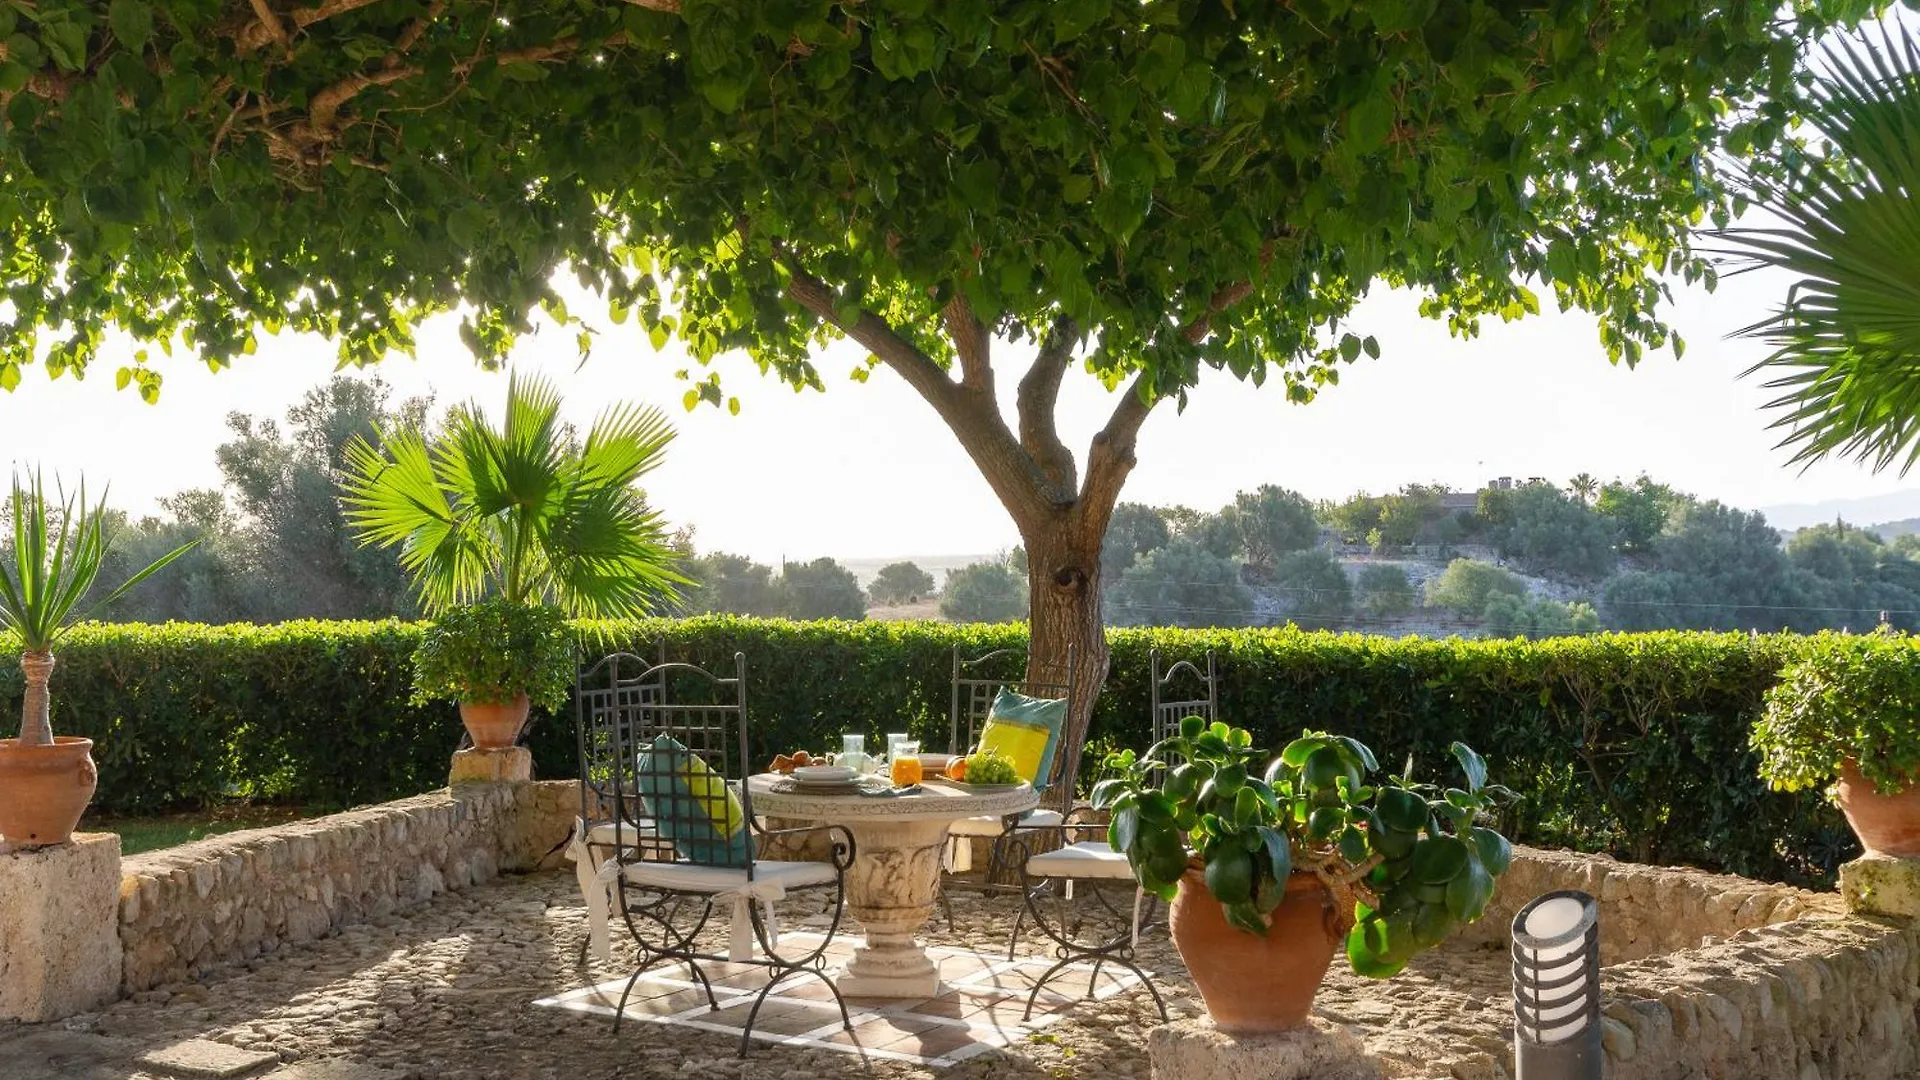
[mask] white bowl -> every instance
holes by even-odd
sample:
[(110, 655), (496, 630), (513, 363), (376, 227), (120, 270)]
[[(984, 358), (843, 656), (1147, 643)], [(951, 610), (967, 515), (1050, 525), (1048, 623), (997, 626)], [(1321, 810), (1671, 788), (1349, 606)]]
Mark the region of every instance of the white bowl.
[(796, 779), (811, 783), (827, 783), (851, 781), (858, 775), (853, 768), (845, 766), (826, 765), (796, 767), (793, 771), (793, 775)]

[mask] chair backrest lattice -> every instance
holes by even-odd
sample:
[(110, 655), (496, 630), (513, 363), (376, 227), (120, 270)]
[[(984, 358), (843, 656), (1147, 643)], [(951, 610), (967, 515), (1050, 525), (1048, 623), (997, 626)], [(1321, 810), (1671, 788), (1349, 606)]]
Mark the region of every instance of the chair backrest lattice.
[[(1069, 645), (1066, 658), (1064, 679), (1027, 679), (1028, 656), (1024, 650), (1010, 648), (995, 650), (970, 660), (964, 659), (959, 645), (954, 648), (949, 740), (949, 753), (963, 754), (978, 746), (981, 732), (990, 716), (994, 702), (1002, 687), (1034, 698), (1065, 699), (1068, 703), (1068, 717), (1073, 714), (1077, 689), (1073, 646)], [(1065, 756), (1065, 735), (1063, 731), (1061, 757)], [(1073, 776), (1070, 764), (1066, 776)]]
[(1204, 656), (1204, 670), (1183, 659), (1163, 669), (1163, 657), (1157, 648), (1150, 651), (1151, 719), (1152, 741), (1157, 743), (1178, 734), (1181, 720), (1195, 715), (1209, 725), (1218, 719), (1218, 688), (1215, 651), (1209, 649)]
[[(603, 755), (610, 805), (628, 809), (615, 818), (616, 837), (644, 815), (659, 837), (694, 837), (713, 829), (724, 835), (752, 821), (751, 795), (745, 785), (725, 782), (742, 777), (748, 757), (745, 656), (735, 653), (732, 675), (722, 675), (691, 664), (660, 662), (649, 665), (628, 653), (609, 656), (582, 673), (579, 694), (583, 742), (604, 733), (592, 747)], [(715, 854), (720, 845), (685, 843), (674, 845), (655, 839), (652, 845), (674, 851), (674, 860), (710, 865), (737, 865)], [(685, 756), (655, 748), (662, 735), (685, 747)], [(698, 769), (688, 773), (688, 756), (702, 762), (712, 782), (700, 782)], [(594, 759), (583, 752), (583, 767)]]

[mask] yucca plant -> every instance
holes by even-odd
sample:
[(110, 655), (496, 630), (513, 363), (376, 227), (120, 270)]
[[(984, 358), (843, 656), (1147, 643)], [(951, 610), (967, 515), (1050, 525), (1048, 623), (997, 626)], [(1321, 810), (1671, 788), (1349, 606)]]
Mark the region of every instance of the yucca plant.
[(675, 433), (657, 409), (615, 405), (600, 414), (583, 441), (574, 442), (560, 417), (560, 396), (548, 380), (511, 376), (503, 422), (496, 428), (472, 405), (453, 411), (443, 434), (431, 442), (418, 430), (381, 432), (378, 447), (358, 439), (348, 447), (344, 500), (349, 521), (365, 543), (397, 548), (426, 611), (437, 615), (461, 605), (493, 597), (517, 604), (554, 604), (571, 616), (600, 618), (642, 615), (671, 603), (681, 583), (662, 518), (648, 507), (635, 482), (660, 464)]
[[(50, 500), (37, 470), (27, 483), (14, 475), (11, 504), (11, 560), (0, 561), (0, 626), (20, 637), (25, 685), (20, 743), (26, 746), (48, 746), (54, 742), (49, 715), (49, 683), (54, 664), (53, 650), (70, 628), (96, 582), (112, 540), (104, 496), (98, 504), (89, 504), (83, 482), (71, 497), (61, 490)], [(85, 614), (102, 609), (194, 546), (197, 539), (172, 550), (91, 603)]]
[(1887, 30), (1878, 46), (1870, 37), (1846, 38), (1829, 51), (1811, 91), (1805, 122), (1825, 143), (1827, 152), (1788, 169), (1789, 175), (1751, 182), (1756, 207), (1779, 220), (1777, 226), (1732, 228), (1720, 234), (1745, 269), (1776, 268), (1794, 276), (1785, 301), (1770, 317), (1737, 332), (1773, 345), (1774, 352), (1746, 373), (1769, 373), (1768, 388), (1783, 391), (1768, 407), (1784, 411), (1772, 426), (1787, 429), (1781, 446), (1793, 448), (1795, 463), (1809, 463), (1836, 453), (1882, 468), (1897, 464), (1904, 473), (1920, 456), (1920, 66), (1920, 48), (1913, 38)]

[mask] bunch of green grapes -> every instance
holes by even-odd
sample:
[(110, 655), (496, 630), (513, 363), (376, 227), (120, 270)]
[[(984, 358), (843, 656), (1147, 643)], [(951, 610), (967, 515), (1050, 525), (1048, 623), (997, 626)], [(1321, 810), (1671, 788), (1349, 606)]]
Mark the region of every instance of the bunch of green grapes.
[(1014, 784), (1021, 780), (1011, 759), (1000, 751), (988, 749), (967, 756), (965, 774), (967, 783), (985, 785)]

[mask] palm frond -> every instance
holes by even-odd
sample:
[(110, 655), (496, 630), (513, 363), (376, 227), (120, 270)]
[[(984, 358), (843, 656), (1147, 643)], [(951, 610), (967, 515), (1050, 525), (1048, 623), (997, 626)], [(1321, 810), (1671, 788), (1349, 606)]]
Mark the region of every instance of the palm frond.
[(1806, 464), (1833, 455), (1862, 460), (1877, 470), (1897, 465), (1903, 473), (1920, 459), (1920, 44), (1887, 31), (1880, 44), (1865, 36), (1836, 45), (1815, 88), (1807, 120), (1829, 144), (1831, 153), (1785, 185), (1756, 185), (1757, 205), (1780, 220), (1776, 227), (1730, 229), (1720, 234), (1750, 266), (1782, 269), (1796, 278), (1779, 310), (1735, 334), (1764, 341), (1774, 350), (1746, 374), (1768, 374), (1765, 386), (1781, 393), (1767, 404), (1796, 463)]

